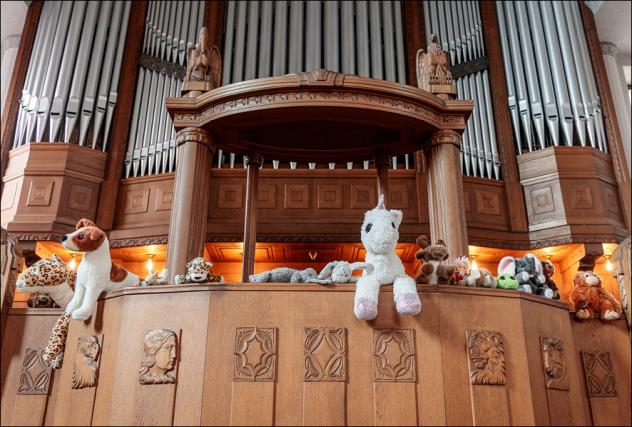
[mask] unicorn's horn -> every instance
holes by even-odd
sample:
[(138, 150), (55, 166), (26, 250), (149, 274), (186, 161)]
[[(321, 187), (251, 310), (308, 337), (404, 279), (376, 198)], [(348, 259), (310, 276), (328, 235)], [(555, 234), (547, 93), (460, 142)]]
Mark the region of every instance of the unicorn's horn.
[(378, 205), (375, 207), (378, 209), (385, 209), (384, 199), (384, 195), (382, 194), (380, 194), (378, 198)]

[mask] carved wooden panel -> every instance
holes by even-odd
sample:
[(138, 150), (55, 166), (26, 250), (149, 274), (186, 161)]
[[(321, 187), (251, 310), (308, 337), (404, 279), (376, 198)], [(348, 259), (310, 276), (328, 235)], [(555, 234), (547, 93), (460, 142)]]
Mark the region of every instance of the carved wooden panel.
[(542, 353), (546, 387), (550, 389), (565, 390), (569, 390), (569, 384), (567, 370), (568, 369), (563, 341), (560, 339), (545, 337), (541, 337), (541, 347)]
[(277, 187), (273, 184), (263, 184), (259, 183), (258, 187), (258, 191), (257, 208), (270, 209), (276, 209), (276, 191)]
[(239, 184), (220, 184), (218, 187), (218, 199), (217, 204), (218, 208), (223, 209), (241, 209), (243, 205), (243, 185)]
[(16, 193), (18, 185), (18, 180), (14, 180), (5, 184), (2, 194), (0, 210), (4, 210), (9, 209), (13, 207)]
[(545, 187), (540, 189), (532, 190), (530, 194), (532, 208), (534, 214), (539, 214), (547, 212), (554, 211), (555, 207), (553, 199), (553, 195), (551, 187)]
[(499, 193), (492, 191), (479, 190), (475, 190), (476, 198), (477, 213), (485, 215), (494, 215), (499, 216), (501, 215), (500, 200)]
[(295, 185), (287, 184), (286, 183), (285, 188), (284, 207), (288, 209), (304, 209), (310, 207), (309, 194), (310, 196), (309, 186), (296, 184)]
[(272, 382), (276, 380), (277, 336), (277, 328), (241, 327), (236, 329), (235, 344), (234, 381), (267, 381)]
[(304, 382), (328, 381), (335, 382), (344, 382), (347, 378), (347, 362), (346, 358), (347, 348), (347, 331), (345, 327), (338, 328), (324, 327), (320, 328), (306, 327), (305, 330), (306, 335), (304, 345), (305, 367)]
[(89, 336), (80, 336), (77, 343), (76, 354), (73, 370), (72, 385), (72, 389), (81, 389), (91, 387), (95, 387), (97, 383), (101, 349), (99, 337), (91, 335)]
[(127, 192), (126, 197), (126, 201), (124, 213), (128, 214), (143, 213), (148, 212), (148, 206), (150, 191), (149, 187), (141, 190), (131, 190)]
[(27, 348), (25, 354), (23, 361), (17, 394), (22, 395), (44, 395), (48, 394), (52, 373), (52, 368), (46, 366), (42, 358), (44, 349)]
[(371, 185), (351, 185), (351, 209), (371, 209), (376, 206), (376, 191), (375, 186)]
[(29, 206), (50, 206), (53, 190), (54, 182), (50, 180), (39, 180), (35, 179), (31, 181), (26, 205)]
[(408, 187), (406, 184), (393, 184), (389, 186), (389, 208), (396, 209), (408, 209), (410, 206)]
[(592, 193), (590, 187), (586, 186), (571, 186), (571, 206), (575, 209), (591, 209), (595, 208)]
[(374, 378), (376, 382), (416, 382), (416, 357), (414, 335), (414, 330), (410, 329), (376, 329), (374, 333)]
[(172, 185), (167, 187), (157, 187), (156, 192), (156, 198), (155, 211), (163, 211), (170, 210), (171, 208), (173, 197), (173, 189)]
[(604, 195), (605, 200), (605, 204), (606, 210), (612, 213), (620, 214), (621, 210), (620, 208), (618, 196), (613, 189), (607, 186), (603, 186), (602, 190)]
[(92, 187), (87, 186), (78, 184), (72, 184), (70, 187), (70, 197), (68, 203), (69, 208), (81, 211), (88, 212), (91, 210), (92, 206), (91, 206), (93, 191)]
[(466, 213), (471, 213), (472, 208), (471, 207), (471, 203), (470, 199), (471, 195), (471, 191), (467, 189), (464, 188), (463, 192), (464, 196), (464, 208)]
[(604, 397), (617, 396), (615, 384), (615, 378), (611, 356), (610, 352), (598, 352), (600, 351), (590, 352), (582, 351), (581, 353), (587, 389), (589, 397)]
[(481, 330), (467, 331), (468, 358), (471, 384), (480, 385), (506, 385), (506, 370), (503, 343), (503, 337), (501, 333), (496, 331)]
[(318, 209), (338, 209), (342, 208), (342, 186), (338, 184), (330, 185), (318, 184)]
[(140, 383), (145, 385), (154, 384), (173, 384), (176, 380), (176, 366), (178, 354), (178, 337), (174, 331), (167, 329), (154, 329), (145, 331), (144, 340), (144, 352), (139, 373), (139, 379)]

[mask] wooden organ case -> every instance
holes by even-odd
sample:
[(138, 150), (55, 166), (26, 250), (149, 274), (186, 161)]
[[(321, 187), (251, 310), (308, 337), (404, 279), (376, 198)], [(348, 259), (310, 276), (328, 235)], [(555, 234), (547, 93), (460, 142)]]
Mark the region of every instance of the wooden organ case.
[[(542, 6), (534, 25), (542, 25), (544, 44), (550, 19), (565, 15), (569, 28), (559, 30), (559, 47), (576, 47), (585, 57), (593, 83), (586, 93), (600, 96), (603, 104), (584, 143), (553, 143), (531, 109), (521, 109), (506, 59), (539, 52), (540, 44), (525, 47), (512, 35), (534, 11), (520, 2), (374, 2), (136, 1), (107, 6), (52, 6), (32, 1), (23, 40), (23, 63), (17, 65), (2, 126), (2, 224), (27, 260), (57, 252), (67, 261), (71, 256), (53, 243), (82, 217), (92, 217), (110, 236), (113, 260), (142, 275), (148, 254), (173, 277), (196, 255), (212, 259), (226, 283), (130, 288), (103, 294), (90, 321), (71, 323), (62, 368), (53, 370), (44, 365), (40, 355), (60, 309), (27, 307), (2, 283), (2, 425), (630, 425), (630, 341), (627, 320), (577, 322), (568, 312), (567, 298), (575, 271), (592, 268), (604, 278), (604, 286), (624, 300), (604, 263), (630, 231), (630, 183), (592, 16), (584, 4)], [(376, 205), (378, 193), (386, 195), (386, 205), (404, 212), (397, 251), (410, 275), (418, 271), (415, 238), (423, 233), (445, 240), (452, 256), (469, 254), (493, 272), (500, 257), (533, 252), (554, 262), (562, 302), (506, 290), (418, 285), (423, 311), (418, 317), (398, 317), (388, 285), (380, 291), (380, 313), (374, 321), (358, 321), (353, 314), (353, 285), (247, 284), (249, 274), (282, 265), (321, 267), (332, 259), (362, 260), (359, 229), (363, 213)], [(49, 128), (39, 122), (48, 111), (33, 110), (17, 94), (46, 97), (46, 78), (26, 73), (46, 39), (38, 36), (38, 25), (67, 12), (70, 42), (75, 18), (120, 20), (122, 25), (96, 26), (94, 42), (113, 53), (102, 60), (117, 80), (93, 77), (97, 121), (65, 121), (64, 133), (51, 109)], [(195, 42), (202, 26), (208, 27), (207, 44), (221, 46), (223, 64), (221, 87), (182, 97), (187, 42)], [(425, 46), (435, 32), (450, 57), (458, 100), (445, 99), (416, 87), (415, 52)], [(148, 333), (170, 330), (176, 353), (171, 383), (148, 384), (141, 380)], [(68, 84), (66, 98), (91, 91)], [(77, 40), (78, 61), (92, 45)], [(94, 384), (76, 379), (87, 370), (94, 373)], [(630, 279), (623, 266), (616, 269), (620, 282)], [(578, 27), (586, 39), (567, 37)], [(98, 104), (102, 86), (108, 103)], [(54, 43), (57, 31), (44, 25)], [(525, 70), (524, 87), (534, 84)], [(116, 46), (126, 51), (117, 61)], [(72, 118), (71, 101), (64, 114)]]

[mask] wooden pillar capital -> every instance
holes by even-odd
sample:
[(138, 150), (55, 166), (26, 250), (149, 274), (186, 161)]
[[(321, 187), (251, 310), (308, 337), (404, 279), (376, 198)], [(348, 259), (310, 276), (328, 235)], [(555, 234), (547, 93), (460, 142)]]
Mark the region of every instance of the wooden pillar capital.
[(461, 143), (461, 137), (456, 131), (450, 130), (440, 130), (433, 133), (429, 142), (426, 146), (426, 151), (427, 151), (434, 147), (445, 144), (450, 144), (456, 146), (460, 151)]
[(263, 161), (263, 160), (262, 156), (258, 153), (251, 153), (246, 157), (245, 162), (247, 166), (251, 165), (251, 164), (255, 167), (260, 167)]
[(178, 131), (176, 139), (176, 144), (178, 147), (183, 144), (190, 142), (197, 143), (208, 147), (213, 154), (215, 151), (215, 147), (210, 138), (207, 132), (203, 129), (195, 127), (188, 127)]

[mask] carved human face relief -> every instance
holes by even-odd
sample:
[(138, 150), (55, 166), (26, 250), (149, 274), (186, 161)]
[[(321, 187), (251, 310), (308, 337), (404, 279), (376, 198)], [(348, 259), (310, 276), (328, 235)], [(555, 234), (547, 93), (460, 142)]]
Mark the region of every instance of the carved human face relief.
[(163, 344), (157, 352), (155, 356), (155, 364), (151, 371), (156, 374), (163, 374), (175, 367), (176, 355), (176, 340), (175, 335), (171, 335)]
[(175, 374), (174, 370), (177, 361), (178, 341), (176, 333), (168, 329), (155, 329), (146, 332), (144, 342), (144, 353), (139, 374), (139, 379), (141, 384), (170, 384), (175, 383)]

